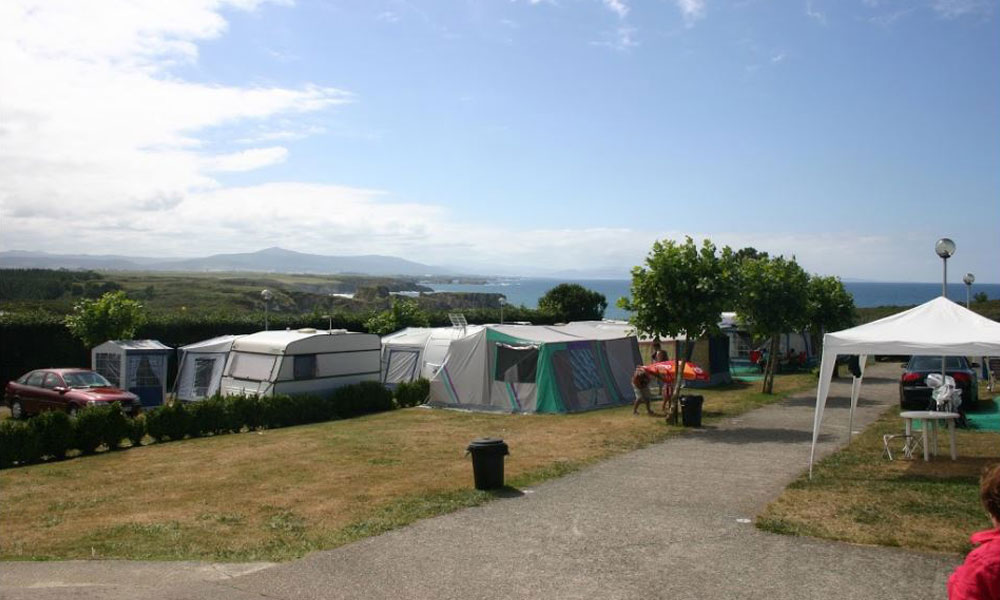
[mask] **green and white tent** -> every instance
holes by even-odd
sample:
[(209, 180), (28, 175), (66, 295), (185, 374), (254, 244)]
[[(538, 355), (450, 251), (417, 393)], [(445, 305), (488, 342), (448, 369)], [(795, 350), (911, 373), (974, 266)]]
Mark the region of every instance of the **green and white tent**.
[(443, 365), (431, 379), (429, 405), (473, 410), (522, 413), (571, 413), (631, 403), (634, 397), (631, 385), (632, 373), (641, 360), (636, 337), (620, 326), (607, 326), (600, 322), (580, 322), (556, 326), (506, 325), (486, 325), (451, 343)]

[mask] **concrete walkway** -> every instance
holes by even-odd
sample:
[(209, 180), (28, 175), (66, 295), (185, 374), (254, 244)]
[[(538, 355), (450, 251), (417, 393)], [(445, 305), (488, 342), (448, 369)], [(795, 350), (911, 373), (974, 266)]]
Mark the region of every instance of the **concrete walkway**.
[[(642, 598), (893, 599), (943, 598), (947, 576), (962, 557), (853, 545), (758, 532), (749, 521), (807, 466), (814, 401), (808, 392), (710, 428), (624, 455), (510, 498), (425, 521), (394, 532), (274, 567), (230, 565), (231, 573), (194, 574), (197, 564), (171, 581), (128, 573), (133, 569), (156, 568), (149, 563), (110, 561), (98, 564), (113, 572), (88, 586), (47, 586), (67, 563), (0, 565), (0, 598), (161, 598), (165, 599), (476, 598)], [(895, 366), (876, 365), (868, 370), (855, 428), (865, 427), (898, 398)], [(819, 448), (824, 456), (846, 441), (849, 384), (834, 383)], [(25, 573), (47, 567), (49, 575), (33, 577)]]

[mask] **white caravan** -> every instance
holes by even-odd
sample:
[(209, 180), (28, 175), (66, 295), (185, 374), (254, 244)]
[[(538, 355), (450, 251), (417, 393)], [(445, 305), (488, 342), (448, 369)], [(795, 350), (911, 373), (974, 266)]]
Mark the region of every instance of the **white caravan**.
[(380, 369), (380, 340), (377, 335), (340, 330), (320, 331), (311, 328), (292, 331), (266, 331), (244, 336), (234, 341), (225, 368), (221, 384), (223, 395), (325, 394), (340, 387), (365, 381), (379, 381)]

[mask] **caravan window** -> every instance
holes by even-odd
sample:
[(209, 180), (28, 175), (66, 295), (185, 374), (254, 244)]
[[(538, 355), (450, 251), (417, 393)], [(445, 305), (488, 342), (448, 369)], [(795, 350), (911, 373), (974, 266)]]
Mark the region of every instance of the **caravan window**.
[(315, 354), (309, 354), (307, 355), (298, 355), (294, 356), (293, 367), (293, 376), (295, 380), (308, 379), (312, 379), (316, 377), (317, 358)]
[(210, 389), (212, 381), (212, 377), (216, 361), (216, 358), (195, 358), (194, 393), (196, 397), (203, 397), (207, 395)]
[(513, 346), (497, 343), (496, 348), (496, 364), (494, 378), (499, 381), (507, 381), (513, 383), (536, 383), (536, 377), (538, 356), (539, 352), (537, 346)]
[(234, 378), (261, 381), (266, 381), (270, 379), (277, 357), (273, 355), (255, 354), (241, 353), (237, 352), (232, 355), (232, 362), (229, 371), (229, 375)]

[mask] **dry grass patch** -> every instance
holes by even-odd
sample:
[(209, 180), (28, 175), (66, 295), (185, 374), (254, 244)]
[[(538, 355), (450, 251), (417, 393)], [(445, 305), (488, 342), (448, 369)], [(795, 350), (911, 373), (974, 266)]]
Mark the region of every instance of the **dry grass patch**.
[(979, 476), (987, 465), (999, 462), (1000, 433), (959, 430), (957, 434), (958, 461), (951, 461), (948, 452), (947, 434), (939, 435), (940, 455), (925, 463), (922, 459), (889, 461), (883, 458), (882, 434), (901, 432), (903, 424), (898, 409), (892, 409), (844, 448), (816, 465), (812, 482), (806, 473), (789, 486), (781, 496), (767, 507), (757, 520), (757, 527), (778, 533), (810, 536), (858, 543), (905, 547), (923, 550), (967, 553), (969, 533), (991, 526), (978, 500)]
[[(369, 536), (427, 517), (487, 501), (494, 496), (473, 490), (470, 461), (464, 454), (466, 443), (479, 436), (503, 437), (512, 449), (506, 463), (507, 482), (518, 488), (570, 472), (594, 461), (662, 440), (681, 431), (659, 419), (632, 416), (630, 406), (575, 415), (495, 415), (415, 408), (342, 421), (168, 443), (0, 472), (3, 501), (0, 505), (0, 557), (6, 559), (126, 558), (144, 559), (283, 560)], [(721, 390), (703, 390), (707, 419), (733, 414), (782, 397), (757, 395), (756, 388), (737, 384)], [(801, 389), (815, 382), (811, 375), (793, 375), (775, 380), (780, 392)]]

